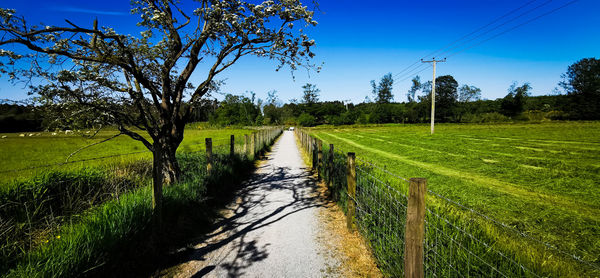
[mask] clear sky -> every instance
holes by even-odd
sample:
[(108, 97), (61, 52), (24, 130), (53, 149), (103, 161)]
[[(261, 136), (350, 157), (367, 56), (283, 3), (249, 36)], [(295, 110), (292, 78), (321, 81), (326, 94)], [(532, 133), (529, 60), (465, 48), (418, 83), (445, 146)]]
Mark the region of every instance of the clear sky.
[[(570, 4), (571, 0), (515, 0), (497, 1), (488, 0), (468, 1), (459, 0), (403, 1), (320, 1), (315, 17), (319, 24), (308, 32), (316, 40), (314, 62), (324, 65), (320, 73), (297, 70), (293, 77), (288, 70), (275, 71), (275, 63), (254, 58), (245, 58), (218, 77), (227, 83), (221, 88), (224, 93), (243, 94), (247, 91), (254, 91), (258, 97), (265, 99), (268, 91), (276, 90), (283, 101), (302, 96), (302, 85), (309, 82), (321, 89), (320, 100), (350, 100), (356, 103), (364, 100), (365, 96), (370, 95), (370, 80), (378, 80), (389, 71), (396, 77), (393, 91), (396, 101), (406, 101), (405, 93), (410, 86), (411, 70), (401, 72), (432, 51), (440, 49), (517, 8), (523, 7), (467, 38), (473, 40), (447, 53), (437, 53), (436, 58), (448, 57), (447, 62), (438, 64), (437, 75), (451, 74), (461, 84), (473, 85), (482, 88), (482, 98), (493, 99), (505, 96), (512, 81), (531, 83), (533, 95), (550, 94), (569, 65), (584, 57), (600, 57), (600, 0), (580, 0)], [(15, 9), (35, 23), (61, 24), (67, 19), (89, 26), (94, 18), (98, 17), (100, 25), (113, 27), (120, 32), (138, 33), (135, 24), (137, 16), (129, 15), (129, 0), (77, 1), (56, 0), (52, 1), (21, 0), (17, 1), (3, 1), (2, 7)], [(13, 86), (4, 78), (0, 78), (0, 98), (21, 99), (26, 98), (26, 90), (21, 86)], [(431, 80), (431, 69), (419, 64), (414, 64), (421, 67), (412, 72), (423, 71), (418, 73), (423, 81)], [(556, 8), (555, 12), (542, 16)], [(540, 16), (537, 20), (525, 23)]]

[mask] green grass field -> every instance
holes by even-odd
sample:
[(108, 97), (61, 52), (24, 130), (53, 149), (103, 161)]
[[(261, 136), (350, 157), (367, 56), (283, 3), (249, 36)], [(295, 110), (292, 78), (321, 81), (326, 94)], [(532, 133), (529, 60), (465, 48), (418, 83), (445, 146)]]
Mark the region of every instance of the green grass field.
[[(128, 250), (135, 253), (139, 245), (148, 247), (147, 238), (152, 216), (151, 201), (151, 153), (145, 149), (141, 143), (124, 136), (83, 150), (70, 158), (77, 163), (56, 165), (64, 162), (66, 157), (77, 149), (111, 137), (116, 131), (104, 131), (92, 139), (83, 137), (81, 133), (72, 135), (45, 133), (24, 134), (1, 134), (0, 149), (3, 155), (0, 167), (0, 277), (8, 273), (10, 277), (28, 277), (63, 276), (67, 273), (79, 273), (110, 263), (120, 266), (120, 260), (138, 260), (136, 256), (124, 255), (123, 250)], [(187, 127), (184, 140), (178, 150), (178, 158), (182, 171), (182, 179), (177, 185), (164, 187), (164, 212), (172, 215), (164, 217), (175, 221), (187, 215), (191, 207), (198, 208), (207, 204), (206, 200), (217, 198), (224, 187), (237, 185), (253, 169), (252, 162), (255, 157), (244, 151), (244, 135), (256, 132), (249, 129), (208, 129), (192, 124)], [(213, 170), (209, 176), (206, 171), (205, 138), (212, 138), (213, 152)], [(229, 156), (231, 135), (235, 136), (235, 156)], [(215, 190), (215, 184), (219, 184), (219, 190)], [(193, 213), (201, 217), (204, 213)]]
[[(334, 143), (336, 150), (356, 152), (358, 158), (370, 161), (404, 178), (423, 177), (428, 178), (428, 188), (439, 194), (493, 218), (514, 228), (532, 238), (545, 242), (596, 266), (600, 264), (600, 163), (600, 122), (574, 122), (566, 123), (476, 125), (441, 124), (436, 126), (436, 134), (429, 135), (429, 125), (388, 125), (372, 127), (322, 127), (313, 129), (309, 132), (326, 143)], [(510, 250), (532, 260), (535, 269), (551, 269), (543, 272), (552, 275), (567, 276), (585, 273), (594, 277), (598, 272), (588, 272), (591, 268), (560, 252), (549, 252), (538, 245), (530, 243), (521, 236), (503, 232), (504, 239), (498, 240), (502, 250)], [(443, 200), (430, 195), (427, 202), (434, 206)], [(468, 215), (463, 212), (456, 215)]]
[[(93, 138), (83, 137), (90, 134), (83, 130), (78, 134), (70, 134), (46, 132), (18, 133), (8, 133), (0, 134), (4, 138), (0, 139), (0, 152), (2, 156), (0, 160), (0, 182), (4, 182), (19, 178), (27, 178), (38, 173), (52, 169), (75, 169), (85, 166), (95, 166), (109, 164), (130, 162), (145, 158), (151, 158), (151, 154), (142, 143), (123, 135), (104, 143), (87, 148), (72, 156), (69, 161), (74, 163), (59, 166), (43, 167), (49, 165), (63, 163), (71, 153), (83, 147), (109, 138), (118, 132), (114, 130), (102, 131)], [(192, 124), (185, 131), (184, 139), (177, 152), (191, 152), (204, 150), (204, 138), (208, 137), (213, 138), (213, 147), (229, 144), (229, 135), (235, 135), (237, 144), (243, 143), (243, 134), (250, 134), (253, 130), (237, 129), (204, 129)], [(30, 170), (21, 170), (29, 167), (38, 168)], [(95, 158), (108, 157), (100, 160)]]

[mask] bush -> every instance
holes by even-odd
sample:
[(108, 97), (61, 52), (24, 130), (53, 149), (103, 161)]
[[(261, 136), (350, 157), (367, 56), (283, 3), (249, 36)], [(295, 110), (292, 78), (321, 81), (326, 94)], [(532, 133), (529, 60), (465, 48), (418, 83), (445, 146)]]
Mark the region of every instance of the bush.
[(370, 115), (363, 113), (362, 112), (356, 120), (356, 123), (359, 124), (366, 124), (370, 123)]
[(568, 115), (562, 111), (548, 111), (545, 116), (547, 119), (554, 120), (564, 120), (568, 119)]
[(546, 115), (547, 113), (542, 111), (536, 110), (531, 110), (524, 112), (522, 115), (526, 121), (539, 122), (546, 120), (545, 114)]
[(284, 123), (285, 126), (297, 126), (298, 124), (297, 120), (295, 119), (297, 118), (291, 117), (289, 118), (287, 118)]
[(304, 113), (300, 115), (297, 120), (299, 125), (300, 125), (304, 127), (311, 127), (316, 125), (316, 118), (313, 116), (307, 113)]
[(501, 114), (496, 112), (491, 112), (493, 113), (472, 114), (468, 113), (463, 116), (461, 122), (470, 123), (488, 123), (507, 122), (511, 119)]

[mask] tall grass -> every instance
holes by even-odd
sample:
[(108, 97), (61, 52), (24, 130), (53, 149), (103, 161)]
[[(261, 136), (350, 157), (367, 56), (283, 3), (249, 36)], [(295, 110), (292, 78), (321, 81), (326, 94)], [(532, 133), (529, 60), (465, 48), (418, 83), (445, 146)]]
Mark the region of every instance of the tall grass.
[(52, 170), (44, 172), (30, 179), (15, 181), (0, 187), (0, 251), (0, 273), (15, 263), (28, 250), (45, 242), (54, 234), (60, 225), (66, 221), (73, 220), (81, 213), (108, 200), (116, 198), (145, 183), (150, 175), (150, 162), (143, 160), (123, 165), (110, 165), (105, 168), (93, 167), (86, 167), (75, 170), (63, 171)]
[[(151, 207), (151, 188), (148, 172), (141, 171), (133, 175), (125, 174), (135, 172), (116, 169), (104, 172), (97, 169), (83, 169), (79, 171), (63, 173), (52, 172), (24, 183), (5, 187), (5, 200), (18, 200), (25, 204), (35, 203), (35, 200), (47, 200), (38, 205), (39, 213), (33, 214), (19, 210), (16, 205), (6, 208), (6, 215), (14, 218), (4, 222), (10, 226), (26, 218), (29, 224), (32, 215), (36, 215), (37, 219), (44, 219), (56, 214), (54, 208), (58, 208), (64, 220), (52, 230), (42, 224), (37, 227), (45, 235), (34, 243), (28, 245), (10, 238), (5, 239), (13, 244), (6, 251), (16, 257), (3, 262), (3, 268), (0, 274), (12, 277), (114, 276), (131, 275), (149, 276), (160, 264), (160, 256), (171, 246), (186, 239), (195, 230), (206, 228), (217, 208), (231, 197), (235, 187), (245, 179), (253, 168), (253, 162), (245, 154), (229, 157), (227, 148), (216, 148), (213, 163), (213, 170), (209, 176), (206, 172), (206, 158), (203, 152), (177, 154), (177, 158), (181, 166), (183, 175), (180, 183), (163, 188), (163, 225), (157, 227), (153, 225), (153, 211)], [(111, 187), (105, 182), (124, 177), (138, 176), (140, 180), (130, 180), (132, 187), (122, 188), (122, 194), (109, 196)], [(77, 198), (56, 199), (55, 195), (70, 197), (76, 191)], [(81, 200), (75, 207), (70, 204), (74, 199)], [(102, 203), (97, 201), (97, 196), (106, 196)], [(27, 229), (22, 238), (30, 235)], [(60, 193), (44, 195), (51, 191)], [(107, 193), (96, 193), (96, 189)], [(89, 205), (81, 205), (87, 201)]]

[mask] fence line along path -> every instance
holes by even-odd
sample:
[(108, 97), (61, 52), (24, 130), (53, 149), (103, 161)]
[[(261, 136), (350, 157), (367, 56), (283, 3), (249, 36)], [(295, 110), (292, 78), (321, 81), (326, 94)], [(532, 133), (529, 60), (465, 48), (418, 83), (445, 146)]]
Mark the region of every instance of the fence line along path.
[(329, 240), (330, 233), (323, 232), (323, 224), (319, 223), (319, 211), (331, 205), (318, 196), (316, 182), (303, 162), (292, 131), (285, 131), (259, 166), (257, 171), (238, 194), (238, 200), (229, 206), (219, 228), (211, 233), (200, 243), (196, 245), (188, 258), (180, 265), (169, 271), (169, 276), (184, 277), (329, 277), (342, 272), (340, 268), (341, 260), (319, 243)]

